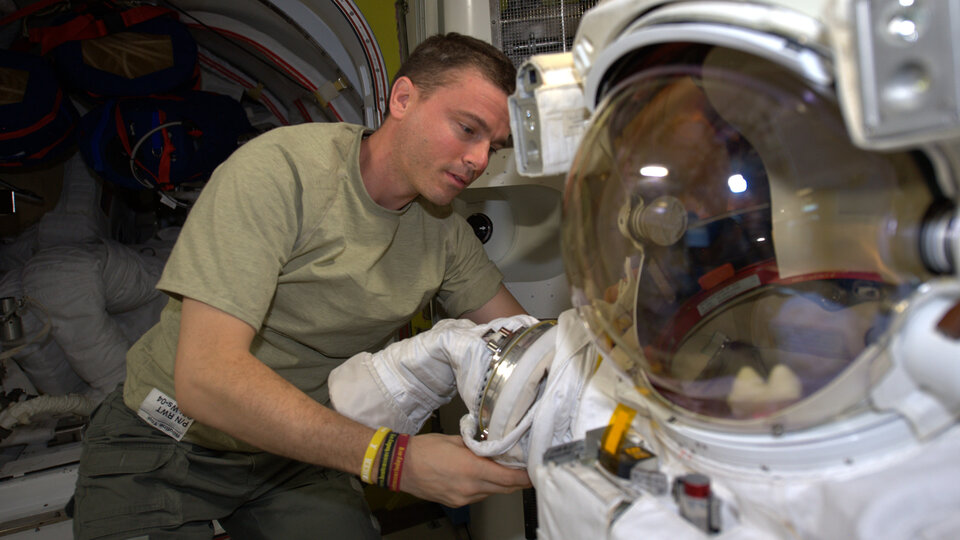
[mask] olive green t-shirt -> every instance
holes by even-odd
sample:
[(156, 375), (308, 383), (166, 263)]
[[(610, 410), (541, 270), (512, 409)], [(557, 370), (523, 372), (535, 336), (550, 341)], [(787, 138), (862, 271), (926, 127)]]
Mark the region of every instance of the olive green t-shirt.
[[(381, 349), (395, 332), (436, 295), (451, 317), (480, 307), (495, 295), (503, 278), (464, 219), (447, 208), (438, 208), (419, 198), (397, 212), (377, 205), (363, 187), (359, 166), (359, 149), (365, 128), (347, 124), (313, 123), (274, 129), (245, 144), (219, 166), (191, 210), (157, 287), (172, 296), (158, 323), (128, 351), (124, 401), (135, 412), (154, 387), (175, 399), (173, 371), (182, 296), (198, 300), (236, 317), (258, 330), (250, 349), (256, 357), (321, 404), (329, 401), (326, 383), (329, 371), (354, 354)], [(215, 449), (250, 451), (255, 449), (211, 427), (194, 422), (183, 439)]]

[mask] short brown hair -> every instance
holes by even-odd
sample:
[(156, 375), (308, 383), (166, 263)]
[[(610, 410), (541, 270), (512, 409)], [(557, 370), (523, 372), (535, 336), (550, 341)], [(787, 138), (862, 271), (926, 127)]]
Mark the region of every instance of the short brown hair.
[(430, 36), (419, 45), (415, 49), (402, 65), (395, 76), (394, 81), (403, 76), (408, 77), (421, 92), (427, 95), (450, 80), (449, 74), (455, 70), (471, 68), (478, 70), (485, 78), (509, 95), (514, 92), (516, 81), (516, 70), (509, 58), (501, 51), (490, 44), (476, 38), (452, 32)]

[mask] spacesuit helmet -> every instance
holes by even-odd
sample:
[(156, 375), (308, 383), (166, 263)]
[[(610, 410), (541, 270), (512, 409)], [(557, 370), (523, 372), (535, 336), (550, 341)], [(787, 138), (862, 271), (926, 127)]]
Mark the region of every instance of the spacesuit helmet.
[[(798, 430), (865, 408), (902, 316), (925, 283), (953, 270), (930, 245), (931, 226), (954, 213), (954, 206), (938, 182), (936, 160), (923, 144), (878, 150), (856, 144), (833, 75), (829, 46), (764, 47), (761, 40), (674, 26), (664, 34), (662, 25), (634, 24), (633, 43), (608, 59), (601, 74), (591, 74), (597, 104), (570, 169), (564, 197), (563, 255), (575, 303), (604, 352), (659, 402), (692, 423), (737, 432)], [(798, 48), (817, 60), (796, 62)], [(744, 35), (762, 35), (747, 27)]]

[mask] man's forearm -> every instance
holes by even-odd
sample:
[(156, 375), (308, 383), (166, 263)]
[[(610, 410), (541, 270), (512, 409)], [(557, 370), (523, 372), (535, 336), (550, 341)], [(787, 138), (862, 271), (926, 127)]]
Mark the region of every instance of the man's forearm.
[(236, 318), (207, 304), (184, 297), (174, 374), (176, 397), (183, 412), (199, 421), (266, 451), (304, 461), (355, 473), (359, 471), (365, 447), (373, 432), (370, 428), (354, 422), (321, 405), (281, 377), (248, 351), (255, 333), (253, 328)]
[(365, 447), (373, 433), (372, 429), (352, 421), (321, 405), (272, 371), (253, 356), (237, 354), (233, 357), (205, 358), (203, 362), (177, 362), (176, 392), (179, 405), (185, 413), (199, 421), (266, 451), (303, 461), (358, 474)]
[(470, 312), (464, 313), (462, 317), (470, 320), (478, 324), (482, 324), (498, 318), (516, 315), (526, 314), (527, 312), (502, 283), (497, 293), (486, 303), (482, 307)]

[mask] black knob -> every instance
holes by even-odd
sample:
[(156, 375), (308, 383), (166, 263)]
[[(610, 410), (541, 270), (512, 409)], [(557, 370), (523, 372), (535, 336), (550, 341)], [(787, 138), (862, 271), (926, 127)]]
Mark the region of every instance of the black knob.
[(468, 217), (467, 221), (471, 226), (475, 234), (480, 240), (482, 243), (486, 243), (490, 238), (492, 236), (493, 224), (489, 217), (481, 213), (477, 213)]

